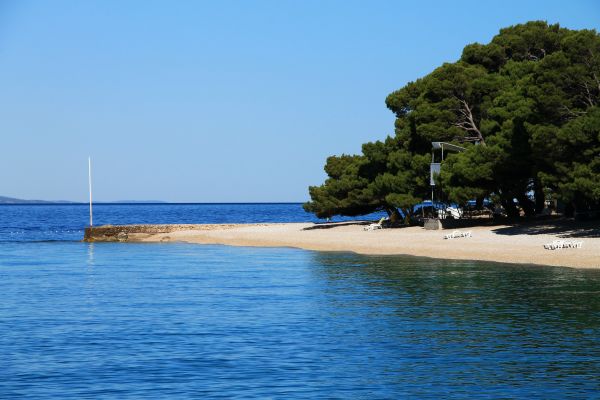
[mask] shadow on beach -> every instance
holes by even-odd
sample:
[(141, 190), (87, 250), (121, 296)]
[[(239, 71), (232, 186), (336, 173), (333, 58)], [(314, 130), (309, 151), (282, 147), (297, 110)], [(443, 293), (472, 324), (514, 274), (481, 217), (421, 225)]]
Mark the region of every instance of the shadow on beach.
[(373, 222), (372, 221), (356, 220), (354, 220), (354, 221), (334, 222), (323, 223), (319, 223), (309, 227), (304, 228), (303, 230), (327, 229), (335, 228), (338, 227), (342, 226), (363, 225), (367, 225)]
[(533, 235), (548, 234), (566, 238), (596, 238), (600, 237), (600, 221), (578, 221), (563, 219), (558, 220), (550, 220), (526, 222), (506, 227), (501, 227), (493, 230), (494, 233), (501, 235)]
[[(302, 229), (305, 230), (326, 229), (330, 229), (338, 227), (347, 226), (363, 226), (373, 224), (378, 221), (372, 220), (353, 220), (351, 221), (334, 222), (324, 223), (318, 223), (312, 226), (307, 227)], [(408, 225), (401, 222), (394, 224), (388, 222), (384, 222), (383, 228), (390, 229), (407, 228), (413, 225)]]
[[(577, 221), (570, 219), (558, 218), (560, 219), (549, 219), (524, 221), (494, 220), (464, 220), (460, 227), (492, 226), (498, 224), (505, 225), (492, 229), (492, 232), (501, 235), (539, 235), (543, 234), (554, 235), (566, 238), (600, 238), (600, 221)], [(373, 221), (358, 220), (350, 221), (323, 223), (316, 224), (312, 226), (304, 228), (305, 230), (330, 229), (345, 226), (364, 226), (373, 223)], [(405, 225), (400, 226), (395, 226), (392, 228), (408, 227)], [(504, 226), (509, 223), (511, 226)]]

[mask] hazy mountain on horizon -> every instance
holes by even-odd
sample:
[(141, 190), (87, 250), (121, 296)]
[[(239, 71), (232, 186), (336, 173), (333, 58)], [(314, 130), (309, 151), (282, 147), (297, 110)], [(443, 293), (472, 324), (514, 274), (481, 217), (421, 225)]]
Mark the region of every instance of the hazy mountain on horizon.
[(151, 203), (153, 204), (158, 203), (162, 204), (164, 203), (168, 203), (167, 201), (155, 200), (118, 200), (114, 201), (99, 201), (95, 203), (135, 203)]
[(63, 200), (54, 201), (38, 200), (31, 200), (21, 199), (3, 196), (0, 196), (0, 204), (44, 204), (67, 203), (74, 203), (74, 202)]
[[(63, 200), (52, 201), (46, 200), (31, 200), (21, 199), (4, 196), (0, 196), (0, 204), (85, 204), (85, 202), (78, 202)], [(154, 200), (119, 200), (117, 201), (99, 201), (95, 202), (96, 204), (115, 203), (121, 203), (119, 204), (128, 203), (168, 203), (164, 201)]]

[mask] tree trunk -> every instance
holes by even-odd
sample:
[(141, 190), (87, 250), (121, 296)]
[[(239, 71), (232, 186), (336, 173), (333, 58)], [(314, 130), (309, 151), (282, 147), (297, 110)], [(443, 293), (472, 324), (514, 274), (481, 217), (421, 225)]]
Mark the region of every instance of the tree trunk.
[(388, 206), (385, 211), (387, 212), (389, 218), (392, 225), (397, 223), (401, 219), (401, 215), (397, 208), (395, 207)]
[(520, 194), (517, 198), (521, 207), (524, 211), (526, 216), (530, 217), (535, 216), (535, 206), (534, 202), (530, 199), (523, 193), (524, 194)]
[(536, 179), (534, 182), (535, 207), (535, 209), (536, 214), (541, 214), (545, 208), (545, 195), (543, 189), (543, 187), (540, 181)]
[(403, 209), (404, 217), (404, 224), (407, 225), (411, 225), (411, 219), (413, 212), (412, 213), (412, 208), (406, 208), (408, 209)]
[(572, 201), (571, 203), (566, 204), (564, 211), (564, 216), (570, 218), (574, 217), (575, 213), (575, 207)]
[(476, 209), (478, 209), (478, 210), (482, 208), (484, 203), (484, 197), (482, 196), (476, 198)]
[(509, 195), (502, 195), (501, 198), (501, 203), (505, 210), (509, 218), (514, 218), (519, 217), (519, 212), (513, 201), (513, 196)]

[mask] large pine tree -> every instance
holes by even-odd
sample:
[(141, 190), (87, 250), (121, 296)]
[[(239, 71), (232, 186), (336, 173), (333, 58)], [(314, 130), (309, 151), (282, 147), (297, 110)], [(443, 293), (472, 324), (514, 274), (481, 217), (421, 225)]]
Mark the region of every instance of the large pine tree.
[(511, 216), (519, 215), (513, 199), (517, 199), (526, 214), (532, 215), (543, 209), (545, 195), (550, 194), (570, 205), (571, 209), (584, 210), (598, 208), (600, 201), (600, 103), (600, 36), (593, 30), (571, 30), (539, 21), (504, 28), (489, 44), (470, 44), (464, 48), (461, 59), (454, 63), (446, 63), (424, 77), (408, 84), (387, 96), (386, 105), (396, 114), (395, 134), (384, 141), (365, 144), (361, 155), (329, 158), (325, 169), (329, 177), (323, 185), (309, 188), (311, 199), (304, 208), (320, 217), (336, 215), (358, 215), (384, 209), (395, 218), (400, 210), (408, 216), (416, 204), (426, 197), (429, 189), (428, 164), (432, 141), (454, 142), (467, 148), (465, 152), (450, 155), (443, 166), (439, 180), (450, 201), (462, 204), (471, 199), (496, 198)]

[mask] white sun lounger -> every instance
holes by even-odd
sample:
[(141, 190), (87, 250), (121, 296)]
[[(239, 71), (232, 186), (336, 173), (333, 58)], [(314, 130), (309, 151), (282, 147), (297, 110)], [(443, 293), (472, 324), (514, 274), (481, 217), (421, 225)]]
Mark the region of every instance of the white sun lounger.
[(472, 232), (470, 231), (460, 231), (456, 230), (449, 234), (444, 235), (444, 239), (451, 239), (465, 237), (472, 237)]
[(369, 225), (365, 227), (364, 228), (365, 231), (372, 231), (378, 229), (382, 229), (383, 227), (383, 222), (385, 221), (385, 217), (382, 217), (379, 221), (378, 223), (374, 223)]
[(583, 242), (581, 241), (571, 241), (559, 240), (555, 240), (551, 243), (544, 244), (544, 249), (551, 250), (561, 249), (565, 248), (582, 248)]

